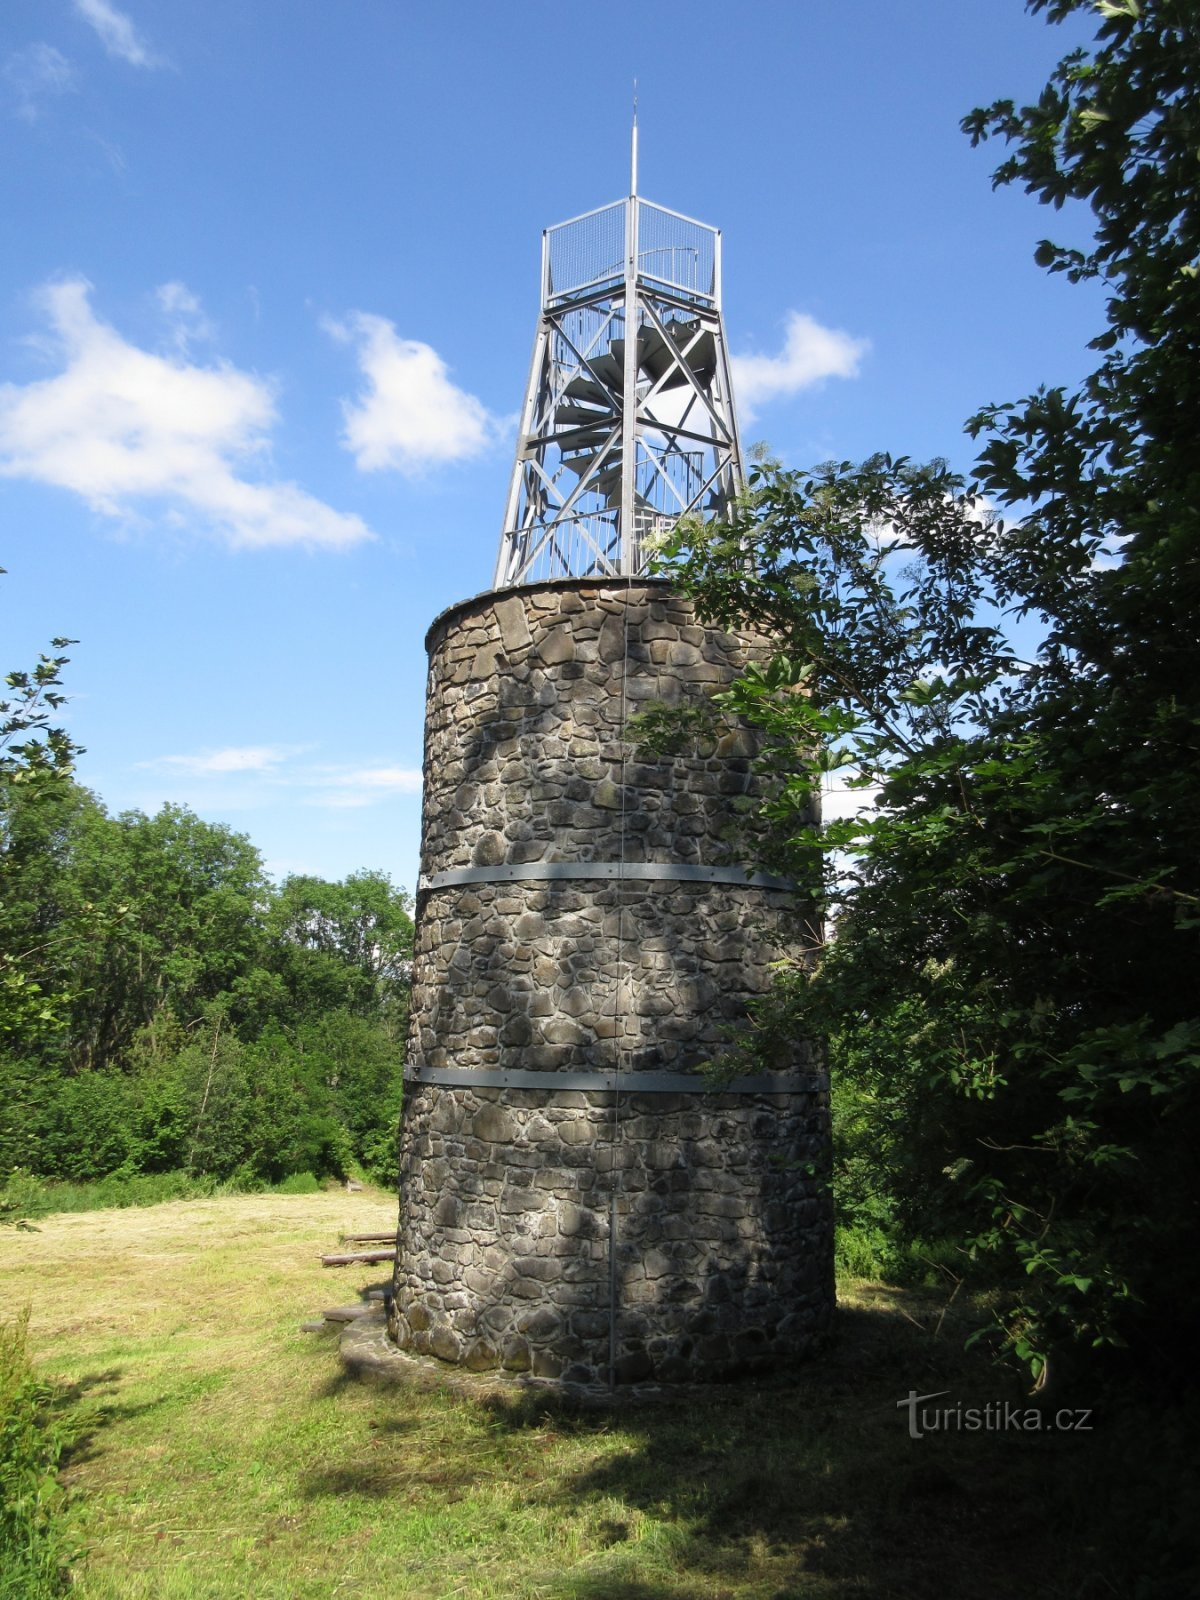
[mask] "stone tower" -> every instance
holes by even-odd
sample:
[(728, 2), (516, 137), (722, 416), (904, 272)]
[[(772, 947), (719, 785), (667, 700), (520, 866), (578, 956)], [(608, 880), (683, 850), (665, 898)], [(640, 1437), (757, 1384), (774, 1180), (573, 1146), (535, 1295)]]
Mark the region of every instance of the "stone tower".
[(389, 1334), (400, 1347), (452, 1363), (587, 1384), (718, 1378), (803, 1354), (824, 1331), (832, 1305), (831, 1209), (826, 1189), (828, 1095), (819, 1062), (801, 1048), (777, 1069), (712, 1090), (701, 1073), (767, 986), (790, 900), (789, 885), (731, 861), (725, 841), (732, 806), (758, 791), (749, 736), (733, 730), (708, 750), (645, 760), (625, 738), (627, 718), (649, 702), (698, 703), (765, 648), (753, 634), (701, 628), (688, 601), (646, 571), (654, 537), (684, 514), (722, 515), (742, 479), (720, 308), (720, 235), (640, 198), (630, 198), (547, 232), (543, 247), (542, 309), (494, 589), (446, 610), (430, 627), (421, 872), (401, 1156), (401, 1214)]

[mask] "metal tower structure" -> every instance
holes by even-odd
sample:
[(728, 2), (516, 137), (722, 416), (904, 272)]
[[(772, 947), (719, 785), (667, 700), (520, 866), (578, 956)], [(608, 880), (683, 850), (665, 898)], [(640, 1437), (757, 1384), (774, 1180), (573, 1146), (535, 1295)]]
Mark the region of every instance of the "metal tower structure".
[(633, 124), (630, 197), (550, 227), (542, 234), (541, 309), (494, 582), (497, 589), (553, 578), (642, 574), (655, 544), (686, 514), (723, 515), (742, 486), (743, 474), (721, 307), (721, 236), (719, 230), (639, 198), (637, 191), (637, 127)]

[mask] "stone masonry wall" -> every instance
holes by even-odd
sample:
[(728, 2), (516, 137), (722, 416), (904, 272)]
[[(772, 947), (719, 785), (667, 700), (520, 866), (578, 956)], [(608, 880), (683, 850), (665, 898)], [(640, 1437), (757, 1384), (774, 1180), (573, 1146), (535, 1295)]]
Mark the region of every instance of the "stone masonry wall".
[[(473, 869), (486, 880), (422, 888), (418, 902), (412, 1022), (402, 1147), (400, 1240), (391, 1333), (401, 1346), (456, 1362), (580, 1381), (622, 1381), (715, 1377), (803, 1352), (823, 1330), (831, 1307), (831, 1217), (825, 1187), (828, 1097), (817, 1064), (801, 1055), (785, 1065), (789, 1093), (640, 1092), (637, 1075), (690, 1072), (716, 1055), (768, 982), (788, 898), (778, 890), (740, 883), (584, 878), (487, 882), (489, 870), (538, 862), (727, 865), (731, 808), (756, 788), (747, 733), (731, 730), (707, 752), (645, 762), (622, 743), (623, 720), (651, 700), (687, 704), (728, 680), (762, 645), (753, 635), (701, 629), (687, 602), (660, 583), (575, 580), (483, 595), (448, 612), (430, 630), (421, 882), (449, 869)], [(471, 1074), (508, 1069), (546, 1074), (546, 1088), (484, 1087)], [(554, 1084), (556, 1076), (620, 1069), (621, 1094)], [(463, 1074), (462, 1083), (418, 1081), (427, 1070)]]
[(605, 1382), (609, 1376), (610, 1256), (615, 1238), (616, 1334), (613, 1365), (617, 1382), (707, 1380), (777, 1363), (806, 1351), (827, 1323), (831, 1302), (828, 1202), (818, 1176), (825, 1164), (825, 1097), (818, 1087), (802, 1095), (656, 1095), (423, 1088), (409, 1094), (401, 1185), (408, 1210), (391, 1333), (401, 1346), (479, 1370), (496, 1368), (583, 1383)]

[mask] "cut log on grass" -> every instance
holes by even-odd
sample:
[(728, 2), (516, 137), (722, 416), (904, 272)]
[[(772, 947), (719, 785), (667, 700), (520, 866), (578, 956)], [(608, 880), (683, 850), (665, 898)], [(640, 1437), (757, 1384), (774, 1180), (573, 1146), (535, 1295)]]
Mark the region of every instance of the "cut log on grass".
[(376, 1306), (367, 1302), (360, 1302), (354, 1304), (329, 1308), (324, 1310), (321, 1314), (326, 1322), (348, 1323), (376, 1311)]
[(319, 1258), (323, 1266), (335, 1267), (361, 1263), (371, 1263), (394, 1260), (396, 1255), (395, 1248), (323, 1255)]

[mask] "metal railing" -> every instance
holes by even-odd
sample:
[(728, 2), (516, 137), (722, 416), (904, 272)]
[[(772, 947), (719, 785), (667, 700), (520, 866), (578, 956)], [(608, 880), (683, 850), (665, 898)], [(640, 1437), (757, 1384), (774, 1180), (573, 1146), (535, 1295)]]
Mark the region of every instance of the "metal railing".
[(638, 233), (638, 274), (659, 283), (710, 300), (716, 297), (717, 243), (718, 231), (676, 213), (639, 200)]
[(522, 530), (523, 548), (518, 549), (519, 571), (510, 575), (509, 581), (529, 583), (567, 577), (612, 576), (619, 570), (617, 512), (607, 509), (603, 511), (587, 511), (528, 526)]
[[(711, 302), (718, 298), (718, 231), (683, 215), (637, 199), (638, 275), (659, 284)], [(626, 243), (626, 214), (631, 201), (620, 201), (549, 228), (546, 232), (546, 298), (558, 299), (618, 281), (623, 277)]]
[(550, 298), (575, 293), (624, 275), (626, 211), (628, 202), (621, 201), (549, 228), (546, 233), (547, 245), (547, 291)]

